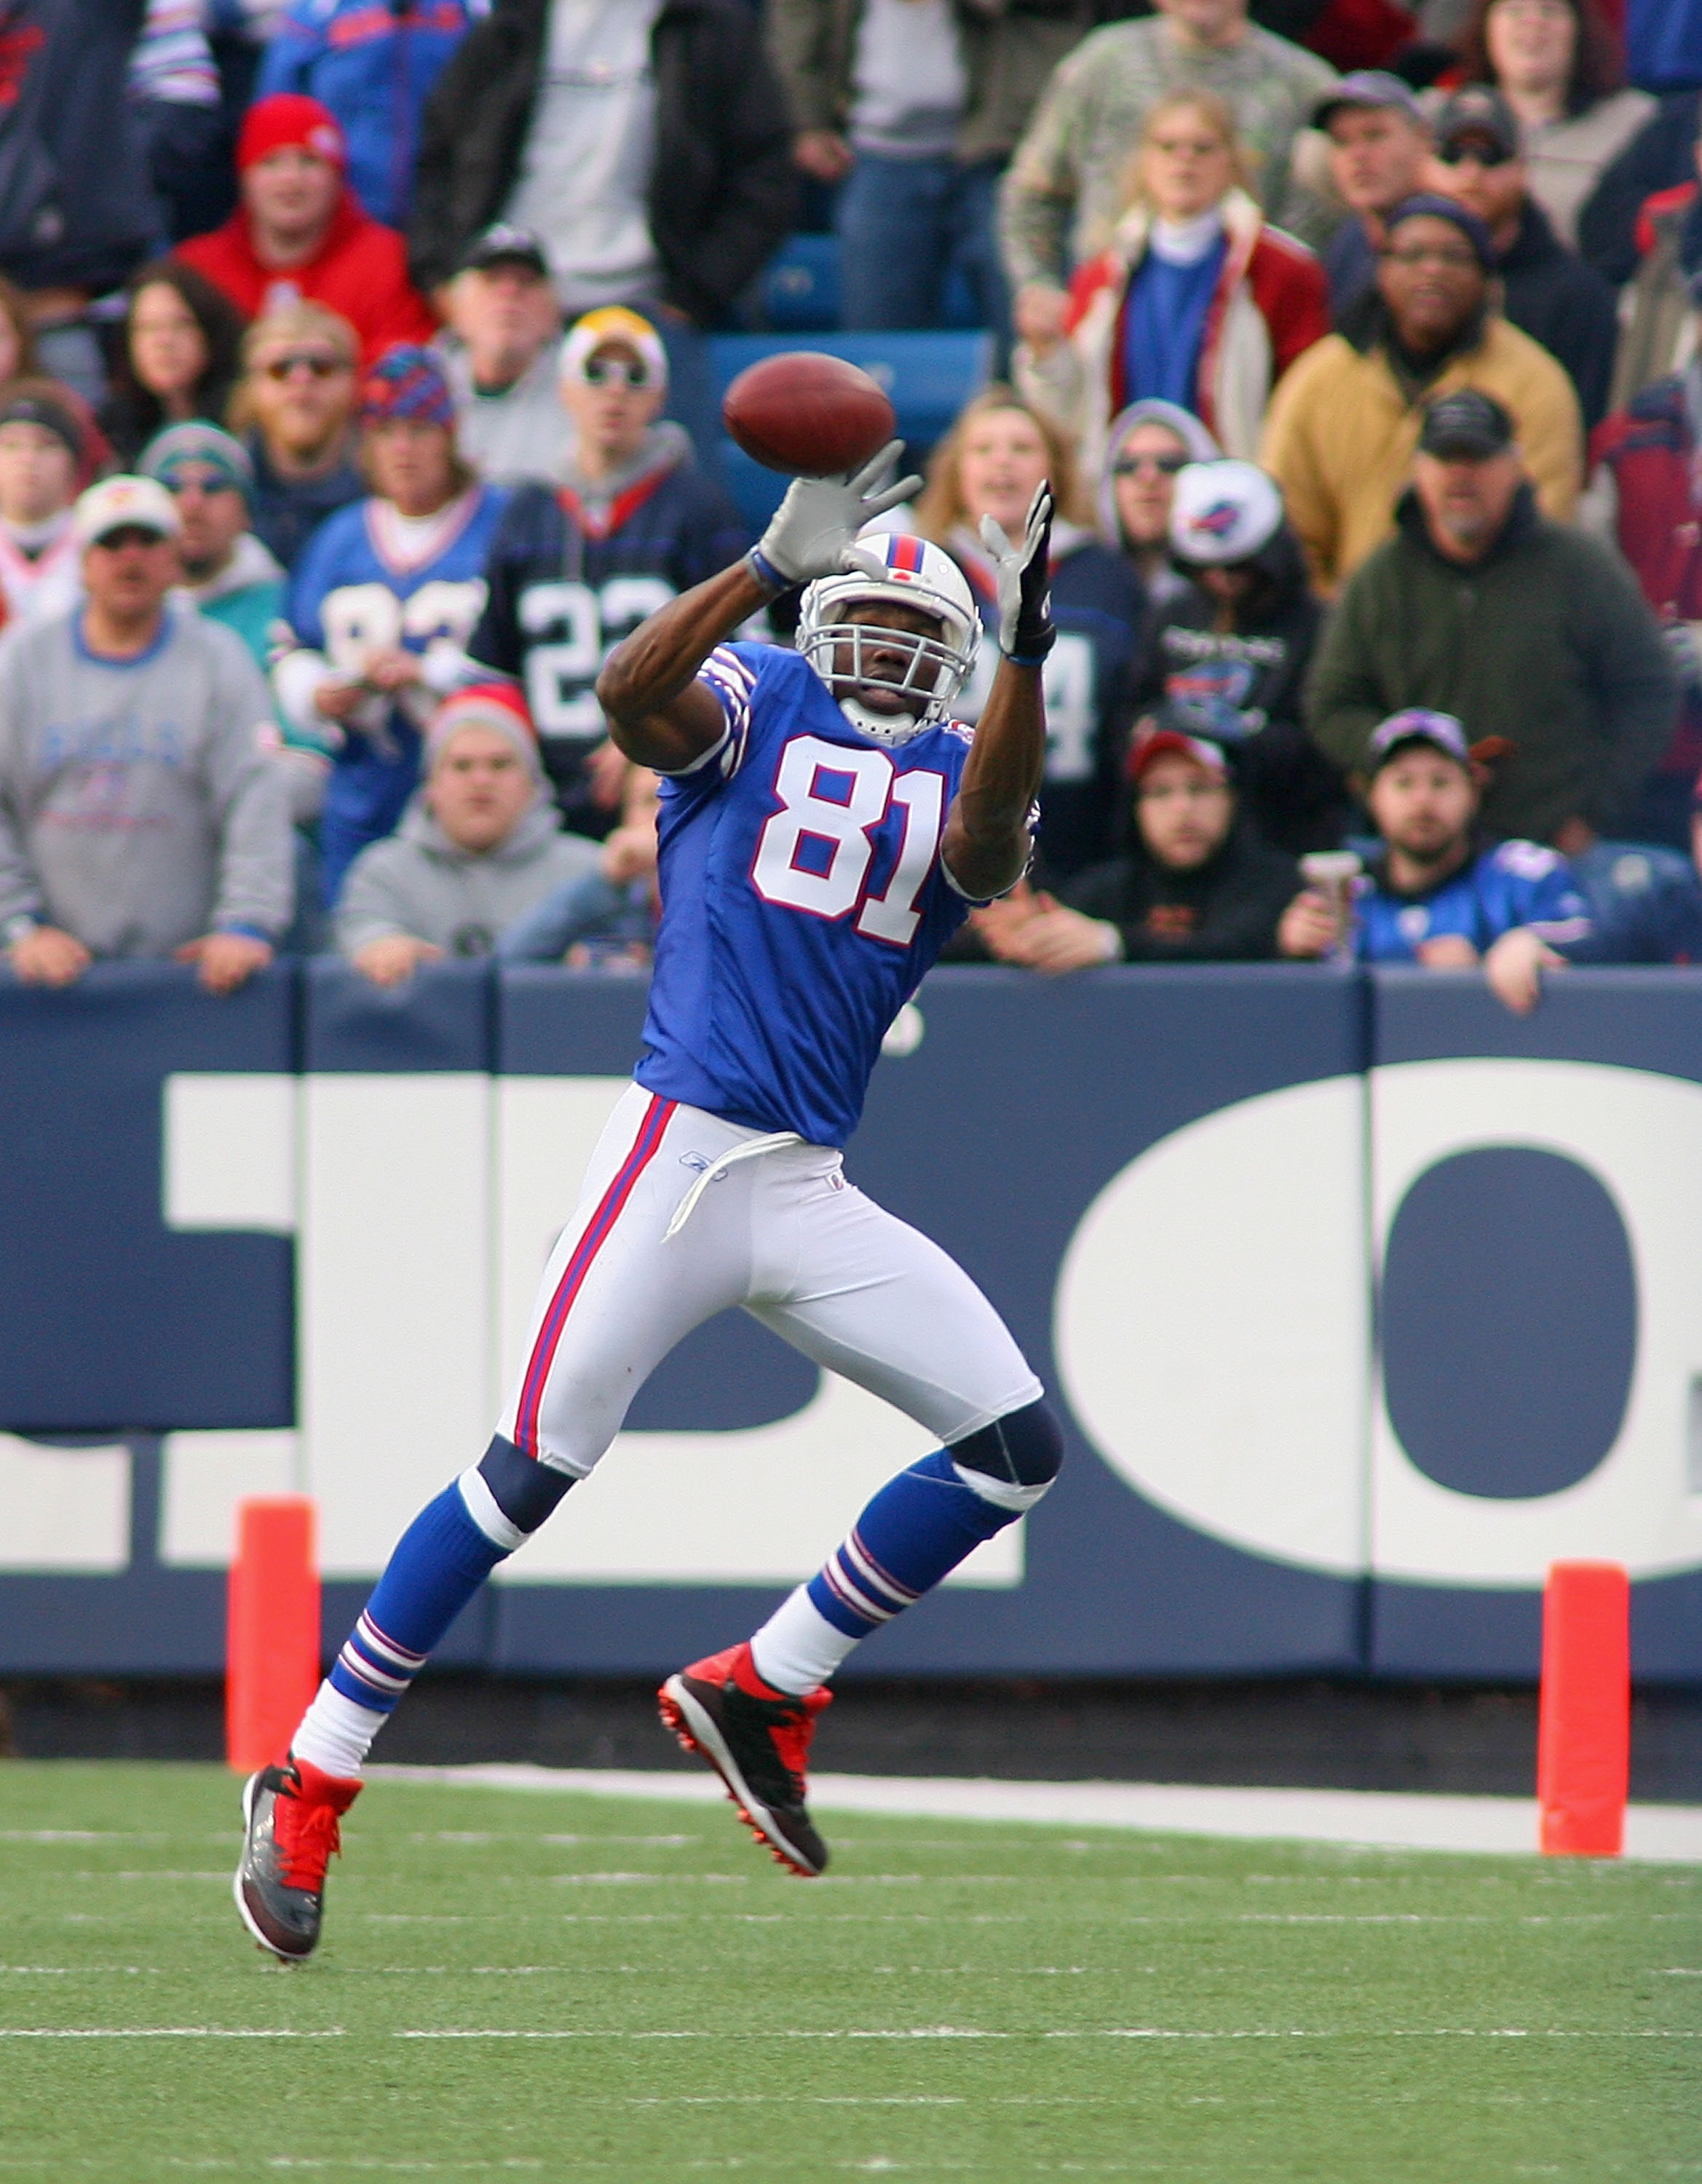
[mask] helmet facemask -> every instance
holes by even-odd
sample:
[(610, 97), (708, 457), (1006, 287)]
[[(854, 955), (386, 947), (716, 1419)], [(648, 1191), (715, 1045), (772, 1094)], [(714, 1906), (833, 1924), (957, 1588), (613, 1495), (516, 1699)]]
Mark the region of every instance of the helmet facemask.
[[(876, 741), (902, 744), (944, 717), (972, 670), (982, 631), (972, 597), (959, 569), (940, 549), (915, 538), (891, 536), (865, 540), (843, 571), (809, 585), (803, 599), (796, 647), (824, 682), (851, 725)], [(918, 630), (855, 619), (860, 610), (900, 607), (927, 625)], [(889, 692), (906, 701), (901, 705), (870, 705), (862, 693)]]
[[(852, 601), (841, 609), (841, 616), (811, 632), (803, 649), (854, 725), (879, 741), (902, 744), (940, 717), (962, 685), (967, 670), (962, 656), (940, 636), (941, 619), (928, 614), (934, 634), (854, 619), (859, 602)], [(909, 702), (887, 710), (865, 703), (863, 694), (870, 689), (889, 692)]]

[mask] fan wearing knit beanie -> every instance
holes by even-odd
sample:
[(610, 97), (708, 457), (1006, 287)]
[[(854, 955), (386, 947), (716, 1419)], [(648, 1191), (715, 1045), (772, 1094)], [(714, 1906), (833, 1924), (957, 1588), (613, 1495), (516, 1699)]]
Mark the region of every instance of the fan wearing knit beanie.
[(349, 321), (361, 337), (364, 360), (371, 363), (394, 343), (426, 342), (436, 329), (434, 316), (409, 281), (402, 237), (371, 218), (348, 183), (346, 140), (333, 114), (317, 100), (298, 93), (281, 92), (257, 101), (244, 119), (236, 152), (242, 201), (221, 227), (181, 244), (175, 255), (213, 282), (250, 320), (304, 298), (322, 304)]
[(309, 541), (291, 576), (285, 616), (298, 643), (275, 666), (274, 683), (284, 716), (298, 729), (330, 734), (337, 747), (320, 820), (321, 876), (325, 906), (331, 909), (351, 860), (397, 825), (418, 778), (422, 735), (439, 701), (464, 679), (464, 649), (485, 604), (487, 559), (504, 499), (499, 490), (473, 480), (454, 448), (453, 400), (438, 357), (426, 348), (402, 343), (387, 352), (369, 373), (361, 392), (359, 457), (371, 493), (329, 516)]
[(364, 849), (349, 871), (335, 922), (337, 946), (359, 970), (380, 986), (401, 983), (421, 965), (448, 956), (475, 956), (490, 953), (501, 930), (531, 911), (559, 886), (597, 871), (602, 853), (598, 844), (561, 831), (559, 818), (546, 791), (537, 741), (524, 699), (514, 686), (491, 684), (464, 688), (448, 699), (432, 716), (423, 747), (424, 780), (393, 836)]

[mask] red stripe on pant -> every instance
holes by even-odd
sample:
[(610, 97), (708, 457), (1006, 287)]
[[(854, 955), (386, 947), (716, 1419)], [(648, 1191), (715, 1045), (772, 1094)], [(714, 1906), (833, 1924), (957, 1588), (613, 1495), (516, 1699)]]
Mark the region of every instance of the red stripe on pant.
[(525, 1375), (516, 1416), (515, 1445), (524, 1454), (537, 1457), (539, 1416), (543, 1393), (565, 1326), (577, 1295), (643, 1172), (658, 1150), (677, 1103), (654, 1095), (631, 1148), (604, 1194), (564, 1270), (542, 1320)]

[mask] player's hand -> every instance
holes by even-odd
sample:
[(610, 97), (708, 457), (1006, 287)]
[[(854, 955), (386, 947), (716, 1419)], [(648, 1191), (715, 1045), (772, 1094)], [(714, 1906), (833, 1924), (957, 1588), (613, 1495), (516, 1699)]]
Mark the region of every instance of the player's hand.
[(23, 934), (11, 947), (8, 956), (14, 974), (20, 982), (63, 988), (75, 983), (91, 965), (91, 952), (70, 933), (44, 923)]
[(231, 932), (215, 932), (184, 944), (175, 952), (175, 960), (198, 963), (200, 984), (210, 993), (222, 996), (236, 990), (257, 972), (272, 961), (273, 950), (269, 944), (249, 935)]
[(403, 983), (410, 978), (420, 964), (441, 959), (444, 952), (441, 947), (406, 933), (392, 933), (381, 936), (357, 950), (352, 959), (354, 967), (372, 983), (385, 989)]
[(843, 478), (797, 478), (793, 482), (758, 546), (757, 552), (788, 585), (804, 583), (859, 565), (848, 559), (858, 533), (875, 518), (911, 497), (923, 484), (919, 475), (887, 483), (904, 443), (894, 439), (859, 471)]
[(1530, 1012), (1540, 1000), (1542, 972), (1566, 968), (1566, 959), (1549, 949), (1537, 933), (1526, 928), (1517, 928), (1499, 937), (1483, 957), (1484, 973), (1493, 993), (1512, 1012), (1521, 1015)]
[(1030, 504), (1022, 538), (1015, 545), (993, 516), (982, 516), (979, 530), (982, 543), (995, 563), (998, 613), (998, 639), (1001, 653), (1026, 665), (1037, 664), (1049, 652), (1055, 639), (1050, 599), (1050, 538), (1054, 504), (1049, 482), (1042, 480)]

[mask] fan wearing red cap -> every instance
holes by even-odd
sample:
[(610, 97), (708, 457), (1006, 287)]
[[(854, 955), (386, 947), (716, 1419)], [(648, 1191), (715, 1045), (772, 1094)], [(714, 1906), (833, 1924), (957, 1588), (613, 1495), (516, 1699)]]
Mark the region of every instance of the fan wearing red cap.
[(1203, 734), (1187, 705), (1171, 701), (1140, 723), (1125, 770), (1132, 792), (1132, 826), (1126, 853), (1071, 878), (1057, 898), (1025, 887), (973, 915), (977, 930), (994, 959), (1054, 974), (1116, 961), (1263, 961), (1289, 951), (1278, 939), (1284, 913), (1302, 891), (1301, 874), (1293, 858), (1264, 841), (1240, 814), (1230, 763), (1222, 747)]
[(396, 343), (428, 341), (436, 329), (432, 313), (409, 282), (403, 238), (370, 217), (347, 181), (347, 150), (342, 131), (328, 108), (298, 93), (279, 93), (256, 102), (245, 118), (236, 149), (242, 202), (222, 227), (181, 244), (176, 255), (216, 285), (246, 316), (254, 318), (304, 298), (323, 304), (356, 326), (368, 363)]

